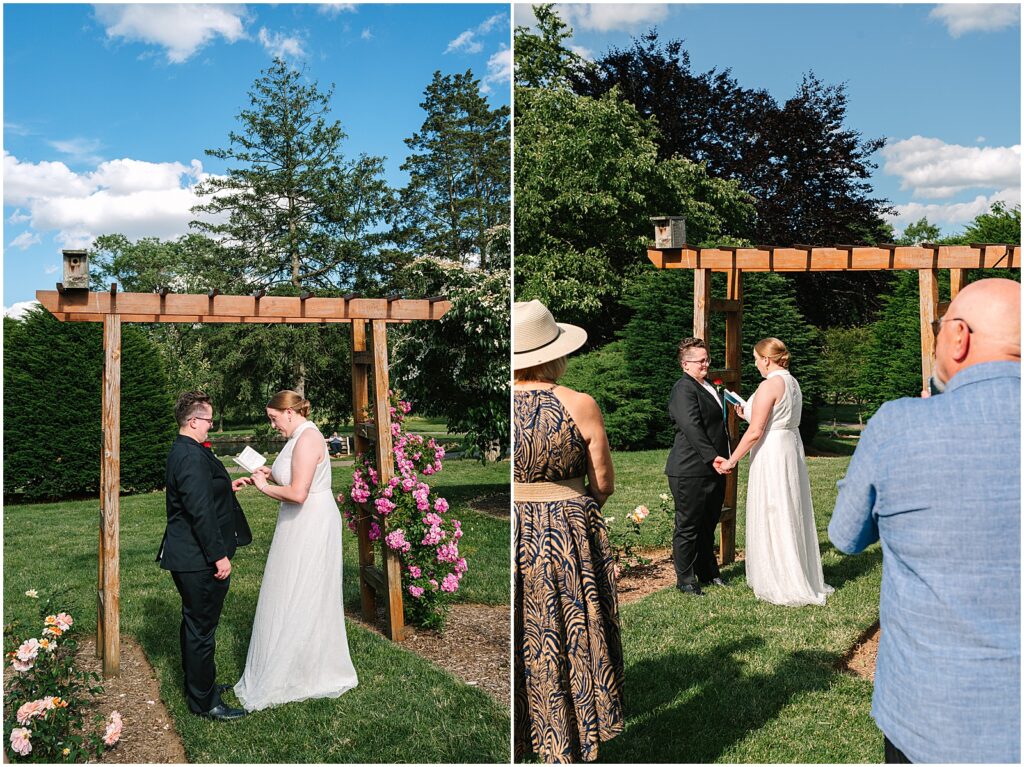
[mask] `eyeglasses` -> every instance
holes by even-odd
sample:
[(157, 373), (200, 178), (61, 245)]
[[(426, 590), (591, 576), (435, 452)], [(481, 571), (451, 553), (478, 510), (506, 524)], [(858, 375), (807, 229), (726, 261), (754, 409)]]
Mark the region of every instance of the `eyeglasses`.
[(963, 322), (968, 331), (969, 335), (973, 333), (973, 331), (966, 321), (961, 318), (955, 317), (946, 318), (945, 317), (931, 321), (931, 325), (933, 332), (933, 334), (937, 336), (941, 328), (943, 322), (948, 321), (958, 321)]
[(208, 418), (199, 416), (192, 416), (193, 419), (208, 421), (211, 425), (214, 423), (214, 419), (212, 417)]
[(701, 367), (705, 366), (709, 366), (711, 360), (707, 357), (700, 359), (684, 359), (682, 364), (691, 363), (696, 364)]

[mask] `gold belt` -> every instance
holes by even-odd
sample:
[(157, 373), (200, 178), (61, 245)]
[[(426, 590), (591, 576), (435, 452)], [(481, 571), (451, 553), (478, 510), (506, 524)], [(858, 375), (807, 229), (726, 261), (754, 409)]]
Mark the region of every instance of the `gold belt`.
[(524, 483), (514, 481), (513, 494), (514, 500), (518, 502), (541, 502), (567, 500), (585, 494), (584, 476), (555, 481), (543, 481)]

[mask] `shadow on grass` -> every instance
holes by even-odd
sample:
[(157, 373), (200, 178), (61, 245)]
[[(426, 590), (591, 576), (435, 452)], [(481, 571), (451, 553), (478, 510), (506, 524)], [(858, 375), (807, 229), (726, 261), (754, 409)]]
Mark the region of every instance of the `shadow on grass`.
[(773, 665), (769, 673), (750, 672), (744, 657), (757, 658), (766, 641), (761, 637), (747, 636), (715, 647), (706, 653), (696, 654), (675, 652), (654, 658), (646, 658), (627, 666), (625, 673), (625, 707), (628, 722), (624, 732), (601, 747), (601, 761), (627, 763), (707, 763), (716, 761), (734, 744), (768, 723), (798, 694), (827, 688), (834, 673), (835, 657), (823, 652), (797, 651)]
[(473, 499), (500, 493), (509, 493), (509, 483), (493, 483), (489, 484), (448, 485), (438, 488), (452, 507), (467, 505)]
[(839, 555), (839, 560), (823, 566), (824, 581), (838, 590), (845, 583), (859, 579), (879, 566), (882, 560), (882, 551), (880, 547), (876, 547), (869, 551), (854, 555), (847, 555), (837, 549), (830, 543), (822, 543), (821, 552), (824, 560), (825, 555), (834, 552)]

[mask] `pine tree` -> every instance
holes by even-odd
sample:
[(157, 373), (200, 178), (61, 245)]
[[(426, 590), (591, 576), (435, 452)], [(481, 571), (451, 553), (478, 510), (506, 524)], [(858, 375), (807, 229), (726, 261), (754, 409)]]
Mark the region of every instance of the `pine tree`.
[(443, 75), (438, 70), (425, 90), (425, 99), (420, 105), (427, 114), (421, 129), (404, 142), (412, 151), (401, 168), (410, 174), (409, 183), (401, 194), (398, 240), (416, 253), (489, 268), (489, 243), (496, 228), (508, 225), (510, 189), (509, 155), (510, 151), (509, 111), (507, 107), (490, 108), (471, 72)]

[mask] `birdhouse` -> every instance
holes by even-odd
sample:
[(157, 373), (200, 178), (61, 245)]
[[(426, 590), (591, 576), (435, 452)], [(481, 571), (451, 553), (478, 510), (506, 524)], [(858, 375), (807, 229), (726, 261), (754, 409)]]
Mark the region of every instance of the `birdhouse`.
[(89, 289), (89, 283), (88, 255), (86, 250), (63, 250), (64, 271), (63, 284), (64, 289)]
[(686, 243), (686, 232), (685, 217), (679, 216), (662, 216), (658, 217), (651, 217), (655, 230), (655, 249), (667, 249), (682, 248)]

